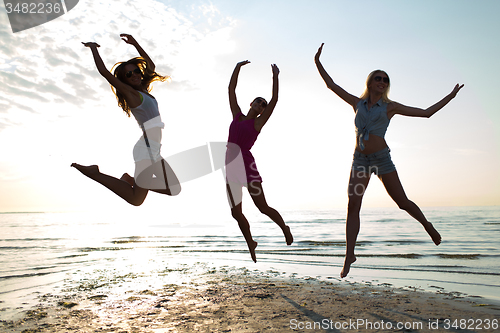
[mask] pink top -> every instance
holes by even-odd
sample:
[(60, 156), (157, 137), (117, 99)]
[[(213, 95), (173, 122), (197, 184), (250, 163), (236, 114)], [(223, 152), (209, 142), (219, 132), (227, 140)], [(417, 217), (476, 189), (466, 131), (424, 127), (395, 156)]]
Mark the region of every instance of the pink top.
[(240, 121), (239, 118), (244, 115), (240, 112), (234, 117), (229, 129), (229, 133), (228, 142), (234, 143), (238, 145), (242, 151), (249, 151), (254, 144), (259, 134), (259, 132), (254, 128), (255, 119), (249, 119)]
[[(228, 170), (228, 180), (233, 181), (237, 181), (241, 183), (249, 183), (253, 181), (263, 182), (262, 180), (256, 166), (254, 158), (250, 151), (256, 140), (260, 132), (257, 131), (254, 126), (255, 122), (255, 119), (240, 120), (240, 117), (244, 116), (240, 111), (234, 118), (230, 126), (229, 131), (228, 143), (232, 143), (235, 145), (229, 145), (226, 154), (226, 166), (235, 159), (240, 151), (242, 156), (245, 169), (246, 177), (242, 177), (242, 170)], [(236, 166), (231, 169), (241, 169)], [(232, 174), (238, 174), (238, 176), (229, 176)]]

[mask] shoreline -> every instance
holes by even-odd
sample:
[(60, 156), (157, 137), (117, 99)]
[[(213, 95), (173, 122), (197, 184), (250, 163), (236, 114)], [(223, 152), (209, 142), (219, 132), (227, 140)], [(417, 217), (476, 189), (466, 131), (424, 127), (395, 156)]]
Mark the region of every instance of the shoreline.
[[(486, 303), (485, 299), (465, 297), (451, 293), (432, 293), (409, 288), (397, 288), (383, 283), (376, 285), (335, 279), (330, 281), (308, 277), (285, 276), (276, 270), (268, 270), (264, 272), (226, 266), (212, 267), (199, 262), (190, 265), (182, 264), (149, 273), (123, 275), (118, 272), (99, 270), (77, 276), (67, 281), (59, 293), (39, 295), (37, 305), (23, 312), (23, 317), (12, 321), (0, 321), (2, 332), (155, 332), (184, 332), (203, 331), (240, 332), (321, 330), (331, 332), (350, 330), (379, 331), (385, 329), (393, 331), (412, 331), (420, 330), (445, 331), (455, 330), (453, 323), (459, 330), (464, 324), (467, 331), (496, 332), (492, 325), (500, 320), (500, 306)], [(409, 330), (405, 326), (398, 330), (397, 324), (414, 326)]]

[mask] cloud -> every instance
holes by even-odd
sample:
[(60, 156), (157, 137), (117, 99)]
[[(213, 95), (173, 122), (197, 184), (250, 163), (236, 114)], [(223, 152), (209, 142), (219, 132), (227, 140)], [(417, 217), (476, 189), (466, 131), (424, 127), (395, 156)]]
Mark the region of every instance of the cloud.
[(91, 87), (85, 83), (86, 78), (83, 74), (75, 73), (67, 73), (64, 79), (63, 78), (63, 82), (69, 85), (75, 92), (77, 96), (92, 96), (96, 91)]
[(16, 100), (21, 101), (23, 105), (29, 99), (39, 102), (49, 102), (49, 100), (45, 98), (40, 94), (27, 90), (17, 88), (12, 86), (5, 86), (1, 88), (0, 92), (6, 95), (15, 95), (15, 97), (7, 98), (6, 99), (8, 102), (9, 108), (13, 107), (13, 106), (21, 104), (21, 103), (16, 102)]
[(15, 36), (10, 29), (8, 18), (4, 13), (0, 13), (0, 54), (5, 54), (5, 55), (9, 54), (14, 55), (17, 47), (15, 41)]
[(69, 61), (76, 60), (81, 60), (79, 55), (75, 52), (69, 48), (64, 46), (60, 47), (49, 47), (43, 48), (42, 53), (44, 56), (46, 63), (52, 66), (61, 66)]
[[(166, 5), (158, 1), (149, 0), (141, 1), (95, 1), (82, 3), (68, 14), (46, 24), (14, 34), (10, 30), (7, 15), (0, 15), (0, 92), (6, 102), (1, 104), (0, 121), (4, 120), (0, 130), (12, 124), (4, 119), (10, 118), (17, 119), (17, 109), (34, 113), (38, 110), (50, 109), (50, 115), (59, 116), (66, 115), (64, 109), (77, 107), (85, 108), (87, 103), (95, 103), (110, 94), (109, 85), (96, 70), (90, 50), (82, 46), (81, 41), (97, 41), (101, 46), (100, 53), (109, 71), (115, 63), (138, 55), (134, 47), (123, 42), (119, 37), (119, 33), (130, 33), (136, 38), (156, 63), (158, 72), (173, 76), (174, 80), (168, 87), (177, 90), (189, 90), (196, 89), (196, 83), (190, 80), (185, 72), (176, 73), (179, 64), (184, 64), (200, 53), (185, 57), (191, 47), (206, 40), (222, 43), (217, 32), (227, 27), (230, 20), (224, 17), (214, 5), (198, 5), (188, 14), (180, 14), (174, 7), (177, 2)], [(205, 42), (203, 48), (204, 56), (210, 56), (209, 44)], [(216, 53), (225, 48), (221, 45), (215, 45)], [(227, 33), (222, 33), (222, 39), (227, 38)]]
[(0, 72), (0, 78), (2, 85), (0, 86), (13, 87), (23, 87), (28, 89), (32, 89), (36, 87), (35, 83), (24, 79), (18, 76), (13, 73), (6, 72), (2, 72), (1, 74)]
[(0, 105), (0, 113), (6, 113), (11, 109), (17, 109), (26, 111), (34, 113), (36, 113), (36, 111), (32, 108), (23, 104), (18, 103), (14, 101), (10, 100), (10, 101), (1, 102)]

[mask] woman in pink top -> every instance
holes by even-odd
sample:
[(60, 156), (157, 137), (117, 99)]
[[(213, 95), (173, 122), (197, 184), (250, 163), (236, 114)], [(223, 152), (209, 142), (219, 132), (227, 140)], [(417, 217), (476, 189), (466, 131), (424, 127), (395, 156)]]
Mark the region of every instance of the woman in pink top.
[(235, 92), (240, 68), (251, 62), (243, 61), (237, 64), (233, 72), (229, 85), (229, 99), (233, 120), (229, 128), (228, 148), (226, 154), (226, 170), (227, 192), (232, 215), (236, 220), (245, 238), (253, 261), (256, 262), (255, 248), (257, 244), (252, 237), (249, 224), (242, 212), (242, 187), (246, 186), (254, 203), (259, 210), (273, 220), (283, 231), (287, 245), (292, 245), (293, 237), (288, 226), (284, 222), (279, 212), (267, 205), (262, 185), (262, 180), (256, 166), (255, 161), (250, 151), (261, 130), (270, 117), (276, 105), (278, 98), (278, 82), (279, 68), (274, 64), (272, 65), (273, 79), (273, 94), (269, 104), (261, 97), (255, 98), (250, 105), (250, 109), (245, 117), (238, 105)]
[(155, 81), (165, 81), (167, 77), (162, 76), (155, 72), (155, 67), (154, 63), (133, 37), (127, 34), (121, 34), (122, 39), (136, 48), (141, 57), (134, 58), (118, 64), (113, 74), (107, 70), (97, 50), (100, 46), (95, 42), (82, 43), (91, 49), (97, 69), (102, 76), (110, 83), (118, 101), (118, 104), (130, 118), (130, 113), (135, 117), (143, 131), (143, 135), (135, 145), (133, 153), (136, 167), (135, 178), (125, 173), (120, 179), (101, 173), (97, 165), (85, 166), (75, 163), (71, 165), (88, 177), (101, 184), (134, 206), (139, 206), (144, 202), (149, 190), (163, 194), (172, 195), (177, 195), (181, 189), (179, 181), (168, 163), (161, 157), (160, 152), (163, 123), (159, 114), (158, 105), (154, 97), (148, 93), (151, 89), (150, 84)]

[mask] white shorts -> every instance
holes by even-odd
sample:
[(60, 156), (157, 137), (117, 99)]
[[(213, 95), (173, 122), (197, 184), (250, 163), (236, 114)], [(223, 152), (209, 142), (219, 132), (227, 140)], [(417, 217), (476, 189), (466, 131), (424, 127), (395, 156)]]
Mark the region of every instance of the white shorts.
[(149, 148), (146, 144), (146, 141), (142, 135), (139, 140), (135, 145), (133, 149), (133, 157), (135, 162), (137, 163), (140, 161), (148, 160), (152, 163), (155, 163), (162, 159), (160, 152), (162, 144), (152, 140), (148, 140)]

